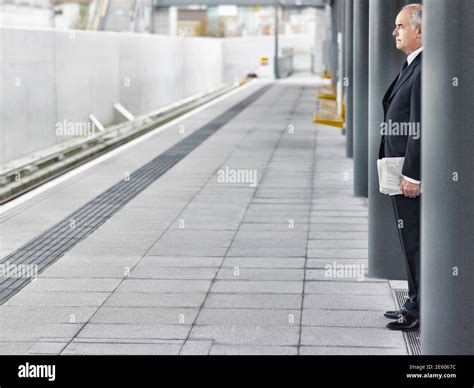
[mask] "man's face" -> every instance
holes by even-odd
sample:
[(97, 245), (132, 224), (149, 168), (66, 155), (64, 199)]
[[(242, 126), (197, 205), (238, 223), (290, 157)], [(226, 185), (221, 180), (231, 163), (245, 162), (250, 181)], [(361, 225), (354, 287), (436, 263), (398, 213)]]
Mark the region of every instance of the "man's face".
[(416, 50), (422, 46), (421, 26), (419, 26), (414, 30), (411, 24), (411, 20), (413, 12), (413, 10), (409, 9), (403, 9), (398, 15), (395, 22), (396, 26), (392, 34), (396, 40), (396, 45), (397, 49), (403, 51), (408, 55)]

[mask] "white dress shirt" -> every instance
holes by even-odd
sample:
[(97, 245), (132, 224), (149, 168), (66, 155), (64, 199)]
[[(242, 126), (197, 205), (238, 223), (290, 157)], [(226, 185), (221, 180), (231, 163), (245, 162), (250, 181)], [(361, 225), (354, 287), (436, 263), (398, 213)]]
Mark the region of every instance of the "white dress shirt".
[[(420, 48), (416, 50), (407, 57), (407, 61), (408, 65), (409, 66), (418, 55), (418, 54), (422, 52), (423, 48), (424, 47), (420, 47)], [(403, 176), (404, 180), (415, 184), (419, 184), (422, 182), (408, 177), (407, 176)]]
[(407, 59), (408, 65), (408, 67), (423, 49), (423, 47), (420, 47), (420, 48), (416, 50), (409, 55), (408, 55)]

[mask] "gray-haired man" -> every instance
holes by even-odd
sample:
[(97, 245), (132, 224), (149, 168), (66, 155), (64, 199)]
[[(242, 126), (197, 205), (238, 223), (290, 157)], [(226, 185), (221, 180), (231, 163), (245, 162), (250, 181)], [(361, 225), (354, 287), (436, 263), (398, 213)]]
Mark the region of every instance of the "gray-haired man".
[[(412, 131), (405, 133), (383, 135), (378, 158), (391, 157), (405, 157), (402, 173), (403, 177), (400, 188), (403, 194), (391, 197), (401, 245), (407, 272), (409, 291), (409, 297), (400, 311), (386, 311), (385, 317), (397, 320), (387, 324), (387, 328), (394, 330), (412, 330), (419, 327), (420, 292), (420, 196), (421, 174), (421, 131)], [(421, 128), (421, 84), (422, 40), (422, 6), (418, 4), (412, 4), (403, 8), (396, 19), (393, 35), (396, 41), (396, 47), (408, 55), (400, 73), (390, 86), (383, 100), (385, 122), (399, 123), (400, 127), (411, 128)]]

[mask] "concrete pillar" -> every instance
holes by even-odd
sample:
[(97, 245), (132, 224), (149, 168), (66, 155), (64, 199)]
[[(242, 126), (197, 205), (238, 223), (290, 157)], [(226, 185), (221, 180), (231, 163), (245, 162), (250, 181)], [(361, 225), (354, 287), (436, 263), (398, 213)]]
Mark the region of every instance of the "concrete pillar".
[(333, 0), (331, 7), (331, 47), (330, 45), (331, 51), (331, 69), (334, 73), (333, 84), (334, 86), (337, 82), (337, 76), (339, 68), (338, 61), (339, 63), (338, 54), (338, 32), (340, 28), (339, 15), (340, 17), (340, 6), (341, 0)]
[(280, 79), (279, 53), (279, 5), (278, 1), (275, 1), (274, 10), (274, 48), (275, 46), (274, 53), (274, 73), (275, 79)]
[(325, 69), (329, 68), (327, 52), (325, 46), (327, 39), (327, 30), (326, 9), (315, 8), (315, 17), (314, 40), (314, 49), (312, 53), (312, 67), (311, 71), (315, 74), (321, 74)]
[(323, 49), (324, 51), (324, 64), (325, 70), (333, 70), (332, 67), (332, 9), (331, 5), (327, 3), (324, 10), (325, 14), (325, 28), (326, 32), (325, 37)]
[(177, 35), (177, 7), (166, 7), (159, 6), (153, 8), (152, 21), (153, 33), (157, 34), (166, 35)]
[(406, 58), (404, 54), (396, 49), (395, 42), (392, 32), (394, 28), (396, 16), (405, 4), (403, 0), (370, 0), (369, 5), (369, 160), (369, 247), (369, 276), (392, 279), (406, 279), (406, 273), (399, 238), (397, 232), (397, 226), (389, 196), (379, 193), (379, 187), (376, 163), (381, 139), (380, 130), (383, 117), (382, 99), (386, 91), (399, 72)]
[[(335, 74), (334, 83), (336, 87), (337, 93), (337, 114), (340, 115), (342, 114), (343, 93), (344, 93), (343, 87), (344, 68), (344, 43), (343, 39), (344, 35), (344, 10), (345, 12), (344, 1), (346, 0), (335, 0), (335, 16), (336, 48), (335, 46), (336, 54), (336, 70)], [(342, 131), (342, 134), (345, 134), (345, 127)]]
[(354, 13), (353, 24), (358, 27), (353, 30), (353, 75), (352, 79), (353, 91), (353, 123), (354, 161), (354, 195), (358, 197), (368, 197), (368, 85), (368, 81), (369, 21), (369, 0), (354, 0)]
[(345, 86), (346, 96), (346, 156), (350, 158), (353, 157), (353, 0), (345, 0), (344, 25), (344, 78), (343, 85)]
[(421, 330), (422, 350), (424, 354), (459, 354), (474, 355), (474, 201), (474, 140), (473, 133), (474, 111), (471, 104), (474, 99), (474, 70), (471, 65), (474, 57), (474, 6), (473, 0), (453, 0), (444, 2), (436, 0), (424, 0), (424, 34), (422, 111), (422, 186), (421, 285)]

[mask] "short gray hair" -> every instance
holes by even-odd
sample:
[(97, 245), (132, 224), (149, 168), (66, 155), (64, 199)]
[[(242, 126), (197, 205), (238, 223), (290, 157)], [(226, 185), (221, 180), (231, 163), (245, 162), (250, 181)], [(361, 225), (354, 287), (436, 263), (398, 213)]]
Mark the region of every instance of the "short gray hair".
[(405, 9), (413, 9), (412, 17), (410, 22), (413, 30), (422, 25), (422, 5), (417, 3), (412, 3), (414, 4), (409, 4), (402, 8)]

